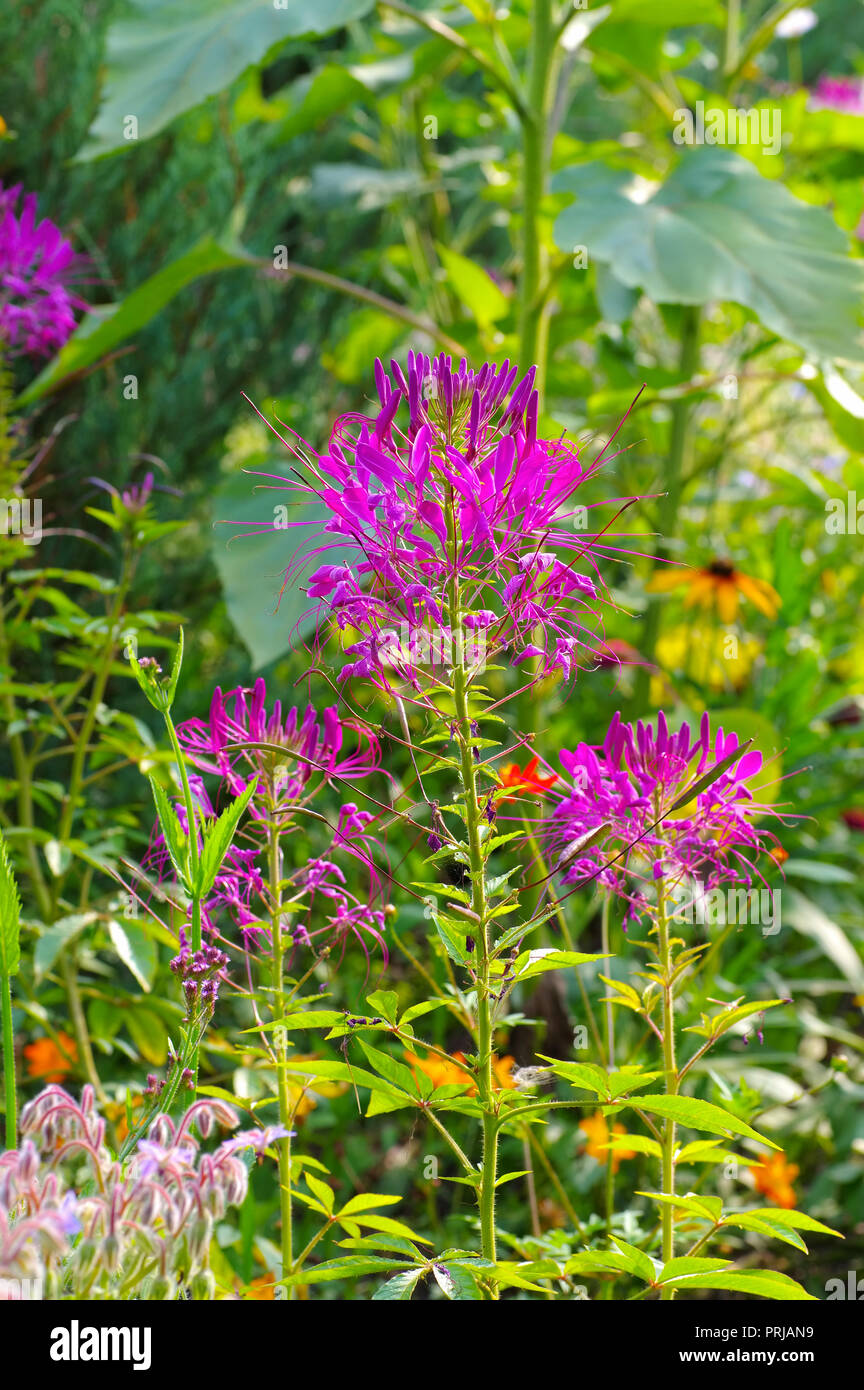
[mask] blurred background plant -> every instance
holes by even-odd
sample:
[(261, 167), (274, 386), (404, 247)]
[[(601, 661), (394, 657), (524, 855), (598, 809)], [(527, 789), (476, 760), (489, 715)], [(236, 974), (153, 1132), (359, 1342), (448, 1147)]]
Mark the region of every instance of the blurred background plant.
[[(776, 936), (735, 932), (712, 988), (797, 1001), (767, 1020), (759, 1053), (739, 1031), (704, 1080), (747, 1118), (767, 1110), (793, 1169), (799, 1204), (847, 1233), (846, 1261), (864, 1244), (864, 1113), (860, 1105), (864, 968), (860, 873), (864, 688), (857, 497), (864, 499), (864, 351), (859, 322), (864, 282), (864, 11), (842, 0), (814, 5), (620, 0), (590, 9), (537, 3), (441, 5), (321, 0), (312, 33), (306, 4), (250, 8), (236, 0), (21, 0), (0, 19), (0, 179), (29, 193), (87, 263), (74, 287), (91, 309), (56, 357), (4, 352), (3, 495), (41, 500), (41, 542), (3, 535), (2, 824), (23, 892), (22, 957), (14, 1003), (22, 1085), (90, 1080), (124, 1132), (126, 1088), (164, 1061), (181, 1013), (169, 971), (179, 920), (163, 933), (124, 888), (153, 827), (140, 776), (166, 761), (121, 653), (131, 633), (149, 648), (169, 643), (181, 615), (189, 633), (177, 718), (202, 712), (212, 693), (265, 677), (289, 705), (309, 663), (296, 638), (309, 602), (298, 586), (277, 598), (294, 545), (252, 472), (284, 474), (284, 454), (241, 396), (322, 447), (335, 415), (368, 406), (373, 356), (404, 358), (407, 347), (538, 364), (546, 438), (563, 429), (597, 453), (645, 385), (616, 442), (627, 446), (597, 484), (601, 496), (645, 495), (642, 550), (691, 567), (616, 563), (608, 640), (619, 658), (570, 689), (551, 677), (529, 708), (537, 751), (601, 738), (613, 703), (629, 717), (663, 706), (677, 724), (708, 710), (788, 776), (774, 794), (806, 817), (782, 834), (782, 928)], [(423, 1176), (417, 1148), (387, 1116), (345, 1128), (357, 1104), (349, 1086), (322, 1082), (295, 1097), (306, 1144), (349, 1191), (371, 1182), (410, 1197), (413, 1217), (438, 1243), (465, 1243), (471, 1196)], [(533, 1238), (549, 1240), (577, 1214), (590, 1236), (604, 1171), (570, 1128), (550, 1126), (533, 1158)], [(573, 1026), (602, 1011), (603, 982), (586, 972), (563, 993), (544, 986), (525, 998), (509, 1051), (569, 1056)], [(277, 1199), (255, 1171), (224, 1280), (248, 1282), (277, 1261), (264, 1231)], [(206, 1079), (253, 1106), (267, 1083), (228, 1041), (244, 1006), (211, 1029)], [(409, 960), (426, 934), (421, 905), (400, 900), (386, 982), (410, 1006)], [(680, 133), (735, 109), (763, 114), (747, 142), (689, 143)], [(567, 902), (572, 939), (600, 949), (600, 903), (586, 892)], [(345, 1008), (361, 1005), (367, 966), (359, 952), (325, 978)], [(410, 841), (388, 846), (404, 880), (423, 876)], [(621, 979), (639, 960), (612, 922)], [(439, 1043), (452, 1053), (466, 1042), (439, 1014)], [(391, 743), (388, 768), (398, 784), (413, 775)], [(851, 1060), (837, 1087), (823, 1087), (840, 1052)], [(629, 1236), (648, 1217), (634, 1198)], [(821, 1287), (818, 1254), (804, 1281)], [(501, 1202), (525, 1200), (513, 1182)]]

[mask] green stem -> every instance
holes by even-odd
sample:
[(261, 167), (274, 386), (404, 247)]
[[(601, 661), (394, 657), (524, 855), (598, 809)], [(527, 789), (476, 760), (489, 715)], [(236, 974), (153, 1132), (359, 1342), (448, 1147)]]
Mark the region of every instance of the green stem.
[[(668, 555), (672, 538), (676, 530), (689, 443), (689, 426), (692, 407), (689, 397), (684, 395), (672, 404), (669, 449), (664, 480), (665, 492), (659, 505), (660, 533), (657, 554), (661, 559)], [(700, 357), (699, 335), (700, 321), (698, 308), (687, 306), (682, 311), (678, 375), (684, 383), (689, 382), (698, 370)], [(661, 606), (655, 598), (648, 607), (641, 644), (641, 650), (647, 664), (653, 662), (660, 629)], [(650, 676), (650, 667), (640, 666), (636, 681), (635, 700), (637, 712), (647, 708)]]
[[(612, 1222), (614, 1211), (614, 1168), (615, 1150), (611, 1147), (607, 1151), (605, 1183), (605, 1223), (607, 1235), (611, 1234)], [(606, 1031), (606, 1049), (607, 1065), (610, 1071), (615, 1069), (614, 1008), (610, 998), (606, 1002), (605, 1009)], [(611, 894), (607, 892), (603, 894), (601, 914), (601, 951), (607, 958), (611, 955), (610, 946), (610, 924)], [(611, 1126), (608, 1138), (612, 1138)]]
[[(666, 1095), (676, 1095), (678, 1090), (678, 1075), (676, 1065), (674, 1025), (674, 987), (672, 981), (672, 965), (669, 941), (669, 923), (666, 908), (666, 897), (661, 879), (658, 884), (658, 926), (660, 967), (663, 980), (663, 1037), (664, 1087)], [(661, 1190), (664, 1195), (675, 1197), (675, 1156), (676, 1126), (673, 1120), (667, 1119), (664, 1124), (662, 1138), (662, 1177)], [(674, 1257), (674, 1236), (675, 1212), (672, 1203), (663, 1203), (662, 1220), (661, 1252), (664, 1264)], [(669, 1300), (675, 1297), (675, 1288), (664, 1288), (660, 1299)]]
[(2, 1007), (3, 1061), (4, 1071), (5, 1111), (5, 1143), (8, 1150), (17, 1148), (17, 1112), (14, 1039), (12, 1015), (11, 980), (5, 975), (0, 978), (0, 1003)]
[(69, 946), (62, 952), (61, 967), (73, 1031), (80, 1061), (100, 1103), (104, 1103), (107, 1098), (100, 1082), (96, 1068), (89, 1036), (89, 1031), (81, 1000), (77, 975), (77, 956), (74, 946)]
[(492, 1060), (492, 1006), (490, 980), (490, 946), (485, 883), (485, 859), (482, 842), (477, 780), (472, 750), (472, 738), (463, 645), (459, 639), (463, 619), (455, 559), (458, 545), (454, 500), (451, 492), (447, 509), (448, 544), (455, 556), (448, 588), (448, 617), (451, 630), (456, 637), (454, 644), (454, 700), (456, 733), (459, 742), (461, 774), (465, 799), (465, 814), (469, 853), (469, 870), (472, 886), (472, 908), (477, 924), (477, 1031), (478, 1093), (482, 1110), (482, 1167), (479, 1194), (482, 1255), (493, 1262), (496, 1258), (495, 1187), (497, 1173), (498, 1127), (494, 1096)]
[(548, 311), (544, 293), (547, 258), (542, 239), (542, 204), (546, 193), (548, 173), (548, 119), (550, 110), (555, 47), (552, 0), (534, 0), (532, 10), (532, 31), (528, 78), (528, 109), (523, 120), (523, 176), (522, 180), (523, 224), (523, 260), (520, 289), (519, 338), (519, 366), (526, 372), (533, 363), (537, 368), (536, 384), (542, 405), (545, 384), (548, 331)]
[[(180, 775), (186, 812), (189, 840), (191, 875), (193, 883), (197, 880), (200, 855), (198, 840), (198, 819), (196, 806), (189, 781), (185, 758), (178, 739), (170, 711), (165, 708), (163, 715), (166, 728)], [(191, 897), (192, 913), (192, 952), (201, 950), (202, 934), (201, 900), (197, 893), (193, 892)], [(190, 1104), (194, 1104), (197, 1096), (199, 1074), (200, 1036), (194, 1047), (190, 1064), (193, 1075)]]
[[(284, 968), (284, 943), (282, 927), (282, 859), (278, 828), (274, 823), (269, 832), (268, 852), (271, 904), (273, 971), (273, 1021), (283, 1020), (285, 1013)], [(290, 1134), (278, 1141), (281, 1229), (282, 1279), (289, 1279), (293, 1271), (293, 1218), (291, 1190), (292, 1160)], [(278, 1108), (280, 1123), (289, 1132), (293, 1116), (287, 1076), (287, 1039), (285, 1031), (281, 1026), (277, 1026), (274, 1039), (276, 1052)], [(290, 1283), (286, 1287), (287, 1300), (293, 1301), (295, 1288)]]

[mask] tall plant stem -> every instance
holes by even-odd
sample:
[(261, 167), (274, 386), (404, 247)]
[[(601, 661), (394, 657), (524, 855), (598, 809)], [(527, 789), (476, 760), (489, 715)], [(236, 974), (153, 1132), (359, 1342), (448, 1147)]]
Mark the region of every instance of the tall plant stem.
[[(614, 1202), (615, 1150), (610, 1146), (606, 1158), (605, 1191), (605, 1217), (607, 1234), (611, 1233)], [(605, 1011), (606, 1033), (606, 1057), (609, 1070), (615, 1070), (615, 1056), (614, 1008), (611, 998), (606, 1000)], [(610, 954), (610, 931), (611, 893), (605, 891), (602, 898), (601, 919), (601, 951), (608, 961)]]
[[(674, 1025), (674, 990), (669, 939), (669, 921), (662, 879), (658, 884), (658, 927), (660, 967), (663, 981), (663, 1036), (664, 1088), (667, 1095), (677, 1095), (679, 1079), (676, 1064)], [(667, 1119), (664, 1124), (661, 1147), (662, 1153), (662, 1194), (671, 1197), (675, 1196), (675, 1158), (676, 1128), (674, 1120)], [(661, 1251), (664, 1264), (674, 1257), (674, 1205), (668, 1202), (663, 1202)], [(674, 1298), (675, 1288), (664, 1288), (661, 1297), (664, 1301)]]
[(0, 1008), (2, 1008), (2, 1033), (5, 1106), (5, 1145), (8, 1150), (17, 1148), (17, 1108), (15, 1066), (14, 1039), (12, 1016), (11, 981), (9, 975), (0, 975)]
[[(671, 426), (666, 468), (663, 480), (664, 492), (660, 507), (660, 539), (656, 550), (660, 559), (668, 555), (672, 538), (676, 530), (689, 448), (689, 428), (692, 408), (689, 398), (685, 395), (675, 401), (671, 408)], [(682, 382), (688, 383), (698, 370), (700, 358), (700, 320), (698, 307), (687, 306), (682, 311), (682, 322), (679, 346), (679, 376)], [(655, 599), (648, 608), (641, 645), (642, 653), (648, 663), (653, 662), (660, 629), (660, 606)], [(648, 666), (641, 666), (636, 681), (635, 702), (638, 713), (644, 710), (648, 703), (650, 672)]]
[(552, 0), (534, 0), (532, 7), (532, 29), (528, 81), (527, 110), (522, 120), (523, 146), (522, 210), (523, 214), (523, 262), (520, 286), (519, 335), (519, 365), (524, 372), (533, 364), (537, 366), (536, 384), (542, 404), (545, 386), (548, 333), (548, 315), (545, 280), (547, 268), (547, 258), (542, 239), (542, 203), (546, 193), (548, 172), (548, 121), (551, 103), (552, 77), (556, 50)]
[(482, 842), (476, 771), (473, 756), (464, 646), (460, 639), (463, 625), (457, 570), (458, 539), (454, 500), (451, 493), (447, 509), (448, 545), (453, 555), (452, 577), (448, 586), (448, 619), (454, 638), (454, 673), (453, 677), (455, 722), (460, 751), (460, 767), (465, 799), (465, 815), (469, 855), (469, 870), (472, 887), (472, 911), (475, 917), (476, 942), (478, 1095), (482, 1109), (482, 1167), (479, 1194), (481, 1229), (481, 1247), (484, 1258), (494, 1261), (496, 1256), (495, 1211), (495, 1187), (497, 1172), (498, 1129), (493, 1086), (492, 1050), (492, 1006), (490, 982), (490, 944), (485, 882), (485, 859)]
[[(277, 1024), (274, 1036), (276, 1052), (278, 1108), (280, 1124), (287, 1130), (291, 1130), (292, 1110), (287, 1078), (287, 1040), (284, 1029), (279, 1022), (285, 1015), (284, 962), (284, 944), (282, 922), (282, 860), (278, 826), (272, 825), (269, 833), (268, 852), (272, 921), (273, 995), (273, 1017)], [(291, 1189), (292, 1154), (290, 1134), (278, 1140), (280, 1200), (282, 1279), (289, 1278), (293, 1271), (293, 1219)], [(286, 1298), (293, 1301), (294, 1290), (292, 1285), (286, 1285)]]
[[(197, 810), (189, 781), (185, 758), (178, 739), (170, 711), (166, 709), (163, 713), (165, 725), (180, 774), (188, 827), (192, 882), (197, 879), (200, 856), (198, 841)], [(192, 949), (194, 953), (201, 949), (202, 931), (201, 901), (198, 893), (192, 893)], [(191, 1104), (197, 1097), (200, 1047), (196, 1041), (193, 1051), (190, 1067), (193, 1074)]]
[(63, 949), (60, 964), (70, 1013), (70, 1017), (80, 1059), (82, 1063), (88, 1080), (92, 1086), (100, 1103), (104, 1103), (107, 1098), (98, 1076), (90, 1040), (88, 1027), (82, 1004), (77, 978), (78, 970), (77, 954), (74, 944)]

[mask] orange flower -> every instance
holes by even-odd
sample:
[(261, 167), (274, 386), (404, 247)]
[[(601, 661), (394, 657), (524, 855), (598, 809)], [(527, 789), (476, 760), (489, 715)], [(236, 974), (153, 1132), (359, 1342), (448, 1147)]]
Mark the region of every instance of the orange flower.
[[(118, 1144), (122, 1144), (128, 1136), (129, 1130), (126, 1115), (126, 1102), (108, 1102), (102, 1107), (106, 1118), (114, 1122), (115, 1139)], [(138, 1122), (139, 1117), (134, 1116), (134, 1112), (142, 1107), (144, 1102), (143, 1096), (137, 1095), (131, 1099), (131, 1109), (133, 1113), (133, 1124)]]
[(782, 865), (790, 857), (788, 850), (779, 845), (769, 850), (769, 855), (778, 865)]
[(243, 1297), (247, 1300), (260, 1301), (275, 1300), (275, 1292), (276, 1286), (274, 1274), (268, 1274), (254, 1277), (246, 1287)]
[[(558, 780), (557, 776), (554, 772), (545, 777), (538, 772), (540, 760), (538, 756), (534, 756), (522, 770), (517, 763), (507, 764), (500, 772), (501, 789), (513, 789), (514, 793), (527, 792), (540, 795)], [(515, 797), (506, 795), (501, 798), (507, 801)]]
[[(587, 1116), (580, 1122), (579, 1127), (589, 1138), (584, 1150), (599, 1162), (605, 1164), (608, 1158), (610, 1134), (606, 1118), (599, 1109), (591, 1116)], [(613, 1173), (617, 1173), (621, 1160), (635, 1158), (637, 1152), (622, 1148), (616, 1148), (611, 1151), (613, 1156), (612, 1161)], [(614, 1122), (611, 1133), (624, 1136), (627, 1132), (622, 1124)]]
[(668, 567), (655, 573), (646, 585), (647, 592), (667, 592), (678, 587), (688, 587), (685, 607), (699, 606), (706, 610), (715, 607), (722, 622), (731, 623), (738, 617), (739, 595), (748, 599), (768, 618), (775, 619), (781, 605), (780, 595), (767, 582), (744, 574), (736, 569), (730, 560), (716, 559), (708, 566), (697, 570)]
[(74, 1070), (78, 1057), (77, 1047), (74, 1040), (61, 1030), (57, 1035), (59, 1044), (49, 1037), (43, 1037), (24, 1047), (23, 1052), (27, 1060), (27, 1071), (32, 1078), (50, 1083), (62, 1082), (67, 1075)]
[[(466, 1095), (473, 1096), (477, 1094), (477, 1086), (474, 1078), (464, 1064), (464, 1054), (460, 1052), (453, 1054), (452, 1059), (445, 1059), (431, 1053), (424, 1059), (419, 1058), (413, 1053), (406, 1051), (405, 1056), (414, 1071), (419, 1070), (429, 1078), (435, 1087), (451, 1084), (462, 1084), (467, 1086)], [(516, 1089), (516, 1084), (511, 1075), (516, 1060), (511, 1056), (500, 1057), (492, 1053), (492, 1065), (495, 1089)]]
[(779, 1150), (758, 1164), (749, 1166), (749, 1170), (754, 1179), (756, 1191), (764, 1194), (770, 1203), (788, 1209), (795, 1208), (796, 1196), (792, 1183), (799, 1173), (798, 1165), (787, 1163), (785, 1154)]

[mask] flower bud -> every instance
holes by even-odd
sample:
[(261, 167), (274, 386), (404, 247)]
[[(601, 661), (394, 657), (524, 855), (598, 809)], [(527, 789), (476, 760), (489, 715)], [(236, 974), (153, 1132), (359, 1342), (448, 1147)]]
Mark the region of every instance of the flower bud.
[(190, 1292), (193, 1300), (202, 1301), (211, 1300), (215, 1297), (216, 1281), (210, 1268), (199, 1271), (193, 1278), (190, 1285)]

